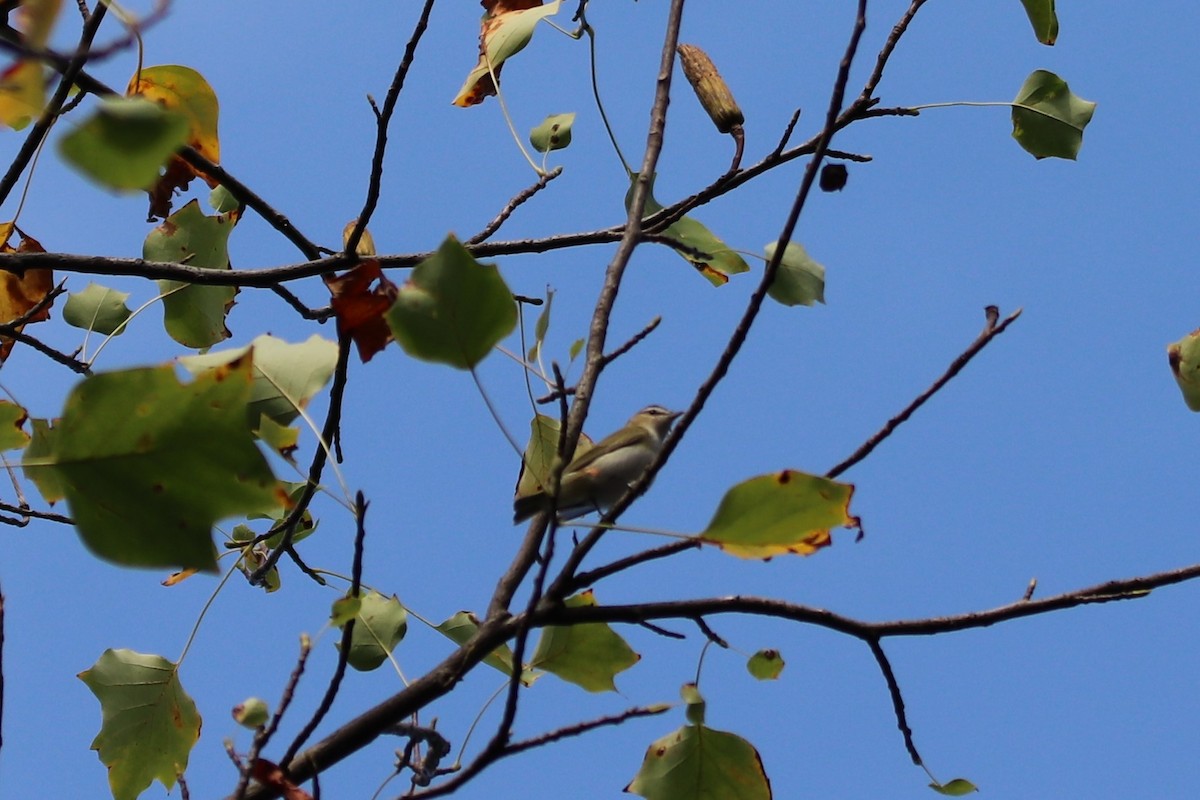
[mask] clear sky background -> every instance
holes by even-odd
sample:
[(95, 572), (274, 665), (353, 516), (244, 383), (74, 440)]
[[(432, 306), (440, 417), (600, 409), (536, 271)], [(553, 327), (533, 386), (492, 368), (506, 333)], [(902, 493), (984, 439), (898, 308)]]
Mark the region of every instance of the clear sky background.
[[(601, 603), (737, 594), (768, 595), (874, 621), (977, 611), (1018, 600), (1034, 576), (1040, 596), (1197, 562), (1194, 491), (1197, 419), (1185, 408), (1167, 366), (1165, 346), (1200, 324), (1194, 281), (1198, 242), (1195, 78), (1200, 11), (1194, 3), (1061, 4), (1059, 45), (1037, 45), (1018, 0), (975, 4), (931, 0), (901, 44), (878, 91), (884, 105), (1012, 99), (1031, 70), (1052, 69), (1098, 108), (1077, 162), (1035, 161), (1013, 142), (1007, 108), (950, 108), (856, 124), (833, 144), (874, 158), (852, 166), (845, 192), (813, 195), (795, 236), (828, 269), (827, 306), (789, 309), (769, 302), (737, 363), (652, 489), (624, 521), (688, 533), (703, 529), (727, 486), (784, 466), (821, 473), (845, 457), (939, 375), (982, 328), (986, 304), (1024, 316), (871, 457), (848, 473), (867, 538), (843, 532), (817, 556), (744, 563), (707, 549), (626, 573), (596, 589)], [(1135, 601), (1072, 610), (960, 634), (886, 641), (921, 755), (938, 778), (969, 777), (991, 798), (1191, 796), (1200, 778), (1200, 650), (1194, 640), (1200, 585), (1181, 585)], [(342, 225), (362, 207), (375, 128), (366, 94), (382, 99), (419, 10), (419, 3), (206, 3), (180, 3), (147, 36), (146, 63), (192, 65), (209, 79), (221, 102), (222, 163), (323, 245), (338, 248)], [(518, 462), (465, 373), (414, 361), (395, 347), (352, 369), (344, 426), (345, 481), (369, 497), (366, 581), (436, 622), (463, 608), (482, 612), (522, 533), (509, 519)], [(76, 676), (111, 646), (177, 657), (217, 579), (203, 576), (163, 589), (164, 572), (123, 570), (94, 560), (67, 527), (40, 524), (0, 532), (0, 578), (5, 596), (5, 706), (0, 795), (106, 797), (106, 771), (88, 747), (100, 724), (99, 706)], [(779, 682), (752, 681), (738, 652), (710, 651), (702, 674), (709, 724), (754, 742), (778, 797), (929, 798), (926, 776), (906, 756), (882, 676), (862, 643), (821, 629), (725, 616), (710, 623), (744, 653), (775, 646), (788, 662)], [(370, 226), (381, 254), (431, 250), (450, 232), (469, 238), (535, 177), (513, 145), (494, 99), (466, 111), (449, 104), (476, 58), (477, 3), (439, 2), (396, 114), (379, 210)], [(691, 1), (680, 37), (709, 51), (746, 111), (747, 164), (773, 149), (793, 109), (803, 108), (797, 142), (816, 132), (852, 20), (851, 4)], [(267, 596), (236, 578), (218, 596), (180, 673), (205, 719), (188, 775), (193, 798), (223, 797), (236, 782), (221, 740), (250, 744), (227, 711), (249, 694), (277, 700), (303, 633), (318, 634), (342, 585), (322, 589), (285, 565), (283, 591)], [(683, 408), (721, 350), (762, 269), (715, 290), (666, 248), (639, 248), (613, 314), (612, 341), (621, 341), (661, 314), (662, 328), (603, 375), (587, 430), (600, 437), (648, 402)], [(542, 26), (528, 49), (504, 67), (503, 89), (520, 131), (559, 111), (578, 111), (572, 147), (551, 157), (565, 173), (511, 218), (495, 240), (588, 230), (621, 222), (626, 181), (591, 102), (586, 47)], [(684, 723), (682, 709), (500, 763), (459, 796), (618, 797), (650, 742)], [(68, 171), (49, 148), (40, 161), (19, 223), (51, 251), (138, 256), (147, 231), (144, 196), (115, 197)], [(622, 695), (590, 695), (548, 676), (525, 696), (516, 731), (522, 737), (641, 704), (670, 701), (693, 675), (703, 640), (688, 623), (685, 643), (622, 629), (643, 661), (616, 679)], [(627, 158), (640, 162), (667, 3), (593, 3), (602, 95)], [(500, 259), (504, 279), (520, 294), (557, 290), (547, 354), (564, 362), (571, 342), (583, 336), (612, 246)], [(725, 170), (731, 154), (678, 74), (655, 194), (665, 203), (694, 192)], [(694, 213), (733, 246), (755, 252), (777, 237), (804, 165), (798, 160)], [(18, 346), (0, 380), (35, 416), (56, 416), (75, 376)], [(312, 333), (272, 294), (243, 292), (228, 321), (237, 346), (266, 331), (296, 341)], [(99, 370), (165, 362), (180, 354), (152, 308), (101, 355)], [(456, 747), (502, 677), (483, 667), (427, 712)], [(382, 741), (322, 777), (324, 797), (366, 798), (389, 772), (396, 741)], [(354, 525), (344, 509), (319, 501), (320, 532), (301, 546), (309, 564), (348, 573)], [(235, 269), (301, 261), (290, 244), (248, 213), (230, 239)], [(531, 415), (518, 366), (493, 353), (480, 373), (506, 424), (522, 438)], [(402, 688), (387, 668), (350, 677), (322, 733)], [(320, 639), (292, 714), (268, 756), (278, 756), (326, 686), (335, 635)], [(419, 675), (449, 651), (449, 642), (414, 620), (396, 655), (408, 676)], [(876, 0), (850, 90), (855, 95), (906, 1)], [(609, 535), (591, 564), (659, 543), (643, 534)], [(57, 320), (30, 331), (70, 351), (82, 336)], [(98, 77), (123, 87), (135, 65), (130, 53), (96, 67)], [(151, 281), (103, 280), (144, 302), (156, 293)], [(292, 287), (315, 306), (328, 298), (316, 279)], [(467, 750), (482, 745), (499, 709), (491, 707)], [(7, 163), (22, 136), (0, 135), (0, 161)]]

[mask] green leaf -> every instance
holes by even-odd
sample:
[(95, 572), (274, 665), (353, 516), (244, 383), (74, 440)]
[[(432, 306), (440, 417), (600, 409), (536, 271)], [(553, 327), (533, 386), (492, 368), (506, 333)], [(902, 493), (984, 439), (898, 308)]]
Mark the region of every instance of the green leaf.
[(420, 359), (467, 369), (472, 368), (488, 355), (493, 347), (514, 329), (517, 319), (516, 303), (494, 264), (478, 263), (455, 237), (449, 236), (436, 253), (416, 266), (407, 282), (399, 289), (396, 301), (385, 317), (397, 341), (408, 354)]
[(1046, 45), (1055, 45), (1059, 29), (1058, 21), (1055, 10), (1055, 0), (1022, 0), (1026, 12), (1038, 41)]
[[(479, 627), (478, 620), (471, 612), (460, 611), (434, 628), (459, 645), (465, 644), (475, 635)], [(483, 663), (511, 677), (513, 670), (513, 653), (507, 644), (501, 644), (483, 659)], [(526, 686), (531, 686), (540, 675), (527, 670), (523, 670), (521, 681)]]
[(46, 502), (53, 504), (65, 498), (65, 491), (57, 473), (40, 467), (46, 464), (55, 446), (58, 430), (52, 426), (50, 419), (31, 419), (32, 440), (25, 450), (22, 459), (22, 467), (25, 475), (37, 488)]
[[(789, 242), (782, 257), (774, 279), (767, 292), (771, 298), (784, 305), (791, 306), (799, 305), (812, 306), (816, 301), (824, 304), (825, 268), (809, 256), (803, 246), (795, 242)], [(778, 242), (772, 242), (765, 246), (765, 252), (768, 262), (773, 258)]]
[(542, 347), (547, 334), (550, 321), (550, 314), (555, 290), (547, 287), (545, 302), (537, 318), (534, 331), (535, 337), (534, 344), (527, 353), (527, 361), (535, 362)]
[(971, 782), (965, 779), (960, 778), (956, 778), (944, 784), (930, 783), (929, 786), (937, 793), (948, 796), (964, 796), (971, 793), (977, 792), (978, 788)]
[(12, 450), (26, 447), (31, 442), (31, 437), (23, 429), (23, 425), (28, 416), (26, 410), (20, 406), (7, 400), (0, 400), (0, 450)]
[(778, 473), (759, 476), (739, 483), (726, 493), (708, 527), (698, 536), (701, 540), (719, 545), (726, 552), (744, 558), (766, 558), (785, 553), (808, 555), (831, 543), (829, 528), (841, 526), (859, 526), (859, 520), (848, 513), (854, 486), (793, 470), (784, 470)]
[(778, 678), (784, 668), (785, 664), (778, 650), (772, 649), (764, 649), (756, 652), (747, 662), (747, 669), (752, 676), (759, 680), (774, 680)]
[(350, 596), (343, 596), (334, 601), (331, 608), (330, 620), (330, 624), (336, 627), (342, 627), (357, 615), (362, 606), (362, 598)]
[(535, 150), (543, 153), (566, 148), (572, 141), (572, 127), (576, 114), (573, 112), (560, 114), (548, 115), (543, 122), (531, 130), (529, 139), (530, 143)]
[[(196, 200), (192, 200), (149, 233), (143, 245), (143, 257), (148, 260), (181, 263), (193, 267), (222, 270), (230, 269), (227, 242), (234, 223), (231, 217), (224, 215), (210, 217), (203, 214)], [(197, 349), (208, 347), (231, 336), (224, 321), (237, 293), (236, 287), (195, 285), (169, 280), (160, 280), (156, 283), (163, 294), (164, 324), (168, 334), (180, 344)]]
[(180, 357), (179, 362), (191, 375), (199, 375), (227, 365), (253, 351), (253, 382), (247, 410), (247, 419), (252, 429), (258, 430), (262, 416), (280, 426), (287, 426), (299, 416), (299, 412), (329, 381), (336, 366), (338, 350), (336, 343), (315, 334), (303, 343), (293, 344), (267, 334), (255, 338), (249, 346), (200, 355)]
[[(634, 665), (641, 657), (608, 625), (601, 622), (564, 626), (547, 626), (542, 633), (530, 665), (554, 674), (591, 692), (616, 691), (614, 676)], [(564, 600), (567, 608), (597, 605), (590, 590)]]
[[(749, 266), (740, 255), (697, 220), (686, 216), (664, 229), (662, 234), (702, 253), (704, 258), (692, 252), (676, 251), (714, 285), (721, 286), (728, 282), (730, 275), (749, 271)], [(644, 209), (644, 216), (648, 217), (664, 208), (653, 196), (653, 189), (656, 176), (652, 176)], [(631, 178), (631, 184), (625, 199), (625, 207), (629, 209), (638, 176), (635, 172)]]
[(682, 686), (680, 691), (681, 697), (684, 701), (686, 706), (685, 714), (688, 722), (694, 725), (704, 725), (706, 709), (706, 702), (694, 683), (687, 683)]
[(361, 597), (361, 604), (351, 636), (350, 650), (347, 659), (350, 666), (360, 671), (374, 670), (381, 665), (404, 637), (407, 630), (407, 612), (396, 596), (386, 597), (373, 591)]
[(1056, 74), (1043, 70), (1035, 70), (1025, 81), (1013, 103), (1012, 110), (1013, 136), (1023, 148), (1037, 158), (1054, 157), (1074, 160), (1081, 148), (1083, 131), (1092, 118), (1096, 105), (1071, 93), (1068, 84)]
[(698, 725), (687, 725), (652, 743), (637, 774), (624, 791), (654, 800), (771, 800), (771, 789), (758, 752), (748, 741), (734, 734)]
[(125, 302), (129, 298), (129, 294), (90, 282), (82, 291), (70, 294), (64, 306), (62, 314), (64, 321), (73, 326), (105, 335), (123, 334), (125, 322), (132, 316)]
[(78, 676), (101, 702), (102, 726), (91, 747), (107, 767), (111, 791), (115, 800), (133, 800), (156, 779), (168, 790), (174, 787), (176, 777), (186, 770), (190, 753), (200, 734), (201, 720), (194, 703), (179, 683), (176, 664), (158, 655), (143, 654), (124, 649), (104, 651), (95, 665)]
[[(557, 454), (561, 425), (558, 418), (538, 413), (531, 422), (531, 435), (524, 452), (515, 497), (520, 498), (535, 494), (543, 491)], [(573, 456), (567, 462), (591, 449), (593, 442), (586, 434), (581, 434)]]
[(100, 100), (96, 112), (59, 141), (60, 153), (67, 162), (91, 179), (109, 188), (120, 190), (134, 190), (146, 188), (157, 180), (162, 166), (186, 141), (189, 128), (187, 117), (143, 98), (111, 97)]
[(1193, 411), (1200, 411), (1200, 330), (1199, 328), (1168, 347), (1168, 359), (1170, 367), (1188, 408)]
[[(128, 566), (192, 568), (211, 571), (217, 568), (211, 530), (216, 520), (246, 513), (273, 511), (285, 498), (261, 452), (255, 446), (245, 425), (246, 404), (250, 394), (252, 364), (247, 357), (181, 386), (170, 366), (97, 374), (83, 380), (70, 394), (40, 467), (60, 481), (81, 539), (92, 552), (105, 559)], [(25, 462), (27, 472), (34, 466), (28, 457)]]
[(569, 361), (573, 362), (576, 359), (583, 348), (585, 343), (583, 339), (576, 339), (569, 348), (568, 356), (569, 354)]
[(236, 211), (241, 207), (241, 203), (237, 199), (224, 185), (219, 185), (210, 191), (209, 200), (210, 207), (215, 211), (222, 214)]

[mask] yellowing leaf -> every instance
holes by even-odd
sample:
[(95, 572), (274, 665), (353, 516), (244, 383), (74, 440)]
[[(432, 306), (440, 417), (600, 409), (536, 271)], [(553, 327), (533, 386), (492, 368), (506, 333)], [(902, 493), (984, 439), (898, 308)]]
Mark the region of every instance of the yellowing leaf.
[[(548, 671), (591, 692), (616, 691), (614, 676), (634, 665), (641, 657), (605, 623), (587, 623), (579, 625), (545, 627), (543, 631), (530, 665)], [(597, 605), (593, 594), (590, 590), (564, 600), (567, 608)]]
[[(218, 130), (219, 105), (214, 90), (199, 72), (189, 67), (178, 65), (161, 65), (143, 68), (130, 79), (126, 94), (151, 100), (172, 113), (180, 115), (188, 123), (185, 143), (205, 158), (215, 163), (220, 161)], [(173, 194), (186, 189), (192, 178), (198, 175), (214, 188), (218, 185), (216, 180), (202, 174), (177, 156), (170, 159), (163, 174), (152, 185), (143, 183), (150, 195), (150, 217), (165, 218), (170, 214)]]
[(934, 783), (928, 785), (936, 792), (945, 796), (963, 796), (979, 791), (977, 787), (971, 782), (962, 778), (956, 778), (944, 784)]
[[(146, 260), (182, 263), (194, 267), (223, 270), (230, 269), (227, 244), (234, 222), (228, 215), (206, 216), (200, 209), (197, 200), (192, 200), (149, 233), (143, 245), (143, 256)], [(156, 282), (163, 295), (164, 325), (168, 334), (180, 344), (197, 349), (210, 346), (232, 336), (224, 323), (237, 291), (236, 287), (188, 284), (178, 281), (160, 280)]]
[[(23, 128), (36, 116), (40, 115), (45, 104), (44, 67), (33, 59), (17, 61), (0, 73), (0, 123), (16, 130)], [(44, 48), (48, 42), (53, 26), (61, 7), (61, 0), (24, 0), (17, 6), (15, 27), (22, 32), (23, 43), (34, 50)]]
[[(721, 286), (728, 282), (730, 275), (749, 271), (749, 266), (741, 256), (700, 222), (690, 217), (683, 217), (661, 232), (665, 235), (696, 251), (675, 249), (681, 256), (715, 286)], [(653, 196), (654, 178), (652, 177), (644, 209), (644, 216), (648, 217), (664, 208)], [(629, 208), (638, 175), (633, 173), (631, 184), (625, 199), (626, 208)]]
[(1176, 342), (1168, 346), (1168, 358), (1170, 367), (1189, 409), (1193, 411), (1200, 411), (1200, 328)]
[(408, 354), (423, 360), (446, 364), (463, 369), (471, 369), (491, 352), (492, 348), (515, 328), (517, 318), (516, 303), (495, 265), (477, 262), (455, 237), (449, 236), (436, 253), (415, 267), (406, 283), (399, 289), (395, 303), (387, 313), (386, 318), (396, 340)]
[(16, 130), (21, 130), (40, 114), (45, 104), (44, 67), (36, 61), (19, 61), (4, 70), (0, 75), (0, 123)]
[(114, 800), (134, 800), (156, 779), (168, 790), (174, 787), (176, 777), (186, 770), (190, 752), (199, 738), (201, 720), (194, 703), (179, 683), (176, 664), (160, 656), (112, 649), (105, 651), (95, 665), (78, 675), (101, 703), (103, 725), (91, 745), (108, 769), (109, 781)]
[(784, 470), (778, 473), (755, 477), (733, 486), (724, 496), (711, 522), (697, 538), (717, 545), (730, 554), (745, 558), (766, 558), (785, 553), (808, 555), (831, 543), (829, 528), (841, 526), (859, 527), (859, 520), (848, 513), (853, 486), (793, 470)]
[(21, 406), (6, 400), (0, 400), (0, 450), (8, 450), (26, 447), (30, 441), (30, 437), (23, 429), (23, 425), (27, 417), (27, 412)]
[[(0, 322), (11, 322), (27, 314), (44, 301), (53, 288), (53, 272), (49, 269), (29, 269), (22, 275), (10, 272), (0, 272)], [(7, 242), (15, 230), (15, 222), (0, 223), (0, 252), (8, 253), (19, 252), (45, 252), (41, 244), (24, 234), (20, 245), (14, 248)], [(16, 330), (23, 330), (25, 324), (40, 322), (50, 319), (48, 304), (27, 318)], [(6, 360), (15, 344), (15, 340), (6, 336), (0, 336), (0, 365)]]
[(1012, 135), (1025, 150), (1037, 158), (1055, 157), (1074, 160), (1081, 148), (1083, 131), (1092, 119), (1096, 104), (1081, 98), (1071, 92), (1067, 83), (1054, 73), (1036, 69), (1025, 81), (1013, 102), (1011, 112), (1013, 128)]
[(757, 750), (746, 740), (734, 734), (698, 725), (687, 725), (652, 743), (637, 774), (625, 791), (653, 800), (767, 800), (772, 797), (770, 785)]
[(531, 39), (537, 22), (558, 12), (561, 0), (542, 5), (538, 3), (524, 2), (502, 4), (493, 2), (489, 11), (483, 18), (479, 49), (480, 57), (477, 65), (468, 75), (458, 94), (452, 102), (458, 107), (469, 107), (482, 102), (486, 96), (494, 95), (497, 89), (492, 79), (492, 73), (499, 79), (501, 67), (506, 59), (523, 49)]
[[(559, 419), (547, 415), (537, 414), (531, 422), (531, 436), (524, 453), (516, 490), (515, 497), (520, 498), (543, 492), (557, 452), (561, 425)], [(582, 433), (573, 456), (565, 460), (569, 463), (575, 457), (582, 455), (593, 446), (592, 440)]]
[(778, 650), (770, 649), (764, 649), (755, 653), (747, 662), (747, 669), (752, 676), (759, 680), (773, 680), (778, 678), (784, 667), (784, 662)]
[(49, 452), (36, 462), (26, 457), (24, 469), (49, 471), (59, 483), (84, 544), (99, 557), (124, 565), (151, 567), (188, 567), (211, 571), (217, 567), (211, 529), (216, 521), (231, 516), (274, 511), (286, 499), (261, 452), (255, 446), (246, 425), (246, 405), (251, 392), (252, 364), (248, 356), (181, 386), (170, 366), (96, 374), (85, 379), (69, 394), (62, 418), (49, 435)]

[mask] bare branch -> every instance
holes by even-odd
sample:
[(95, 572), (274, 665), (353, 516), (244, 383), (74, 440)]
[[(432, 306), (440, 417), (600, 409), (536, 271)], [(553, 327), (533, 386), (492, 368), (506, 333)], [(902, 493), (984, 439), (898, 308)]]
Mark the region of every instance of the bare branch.
[(983, 330), (971, 345), (953, 361), (944, 373), (930, 386), (865, 442), (849, 457), (829, 470), (825, 476), (831, 478), (836, 477), (864, 459), (881, 443), (886, 439), (918, 409), (961, 371), (981, 350), (1021, 315), (1021, 308), (1015, 311), (997, 326), (998, 310), (995, 306), (988, 306), (985, 310), (987, 321)]
[(426, 29), (435, 0), (426, 0), (422, 10), (385, 98), (382, 109), (376, 109), (377, 127), (376, 140), (366, 198), (353, 228), (345, 243), (344, 253), (353, 254), (373, 214), (379, 199), (384, 159), (386, 151), (388, 127), (407, 75), (415, 56), (416, 49)]
[(923, 762), (915, 746), (912, 731), (908, 724), (906, 714), (904, 702), (899, 685), (889, 661), (878, 639), (868, 639), (867, 643), (879, 666), (887, 685), (898, 727), (902, 734), (906, 749), (915, 765), (923, 766)]
[(523, 190), (513, 197), (497, 215), (477, 234), (468, 239), (465, 244), (470, 245), (482, 243), (492, 236), (514, 212), (521, 205), (547, 186), (549, 182), (563, 173), (560, 165), (547, 173), (542, 174), (537, 182)]

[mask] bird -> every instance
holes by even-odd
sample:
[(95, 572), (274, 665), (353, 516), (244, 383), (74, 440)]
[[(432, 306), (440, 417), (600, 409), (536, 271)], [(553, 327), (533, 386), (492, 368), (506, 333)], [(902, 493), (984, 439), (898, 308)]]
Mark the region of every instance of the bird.
[[(620, 429), (603, 439), (567, 465), (561, 476), (557, 505), (560, 519), (568, 520), (593, 511), (602, 512), (610, 508), (645, 471), (661, 449), (665, 436), (682, 412), (671, 411), (660, 405), (652, 404), (640, 410)], [(518, 524), (550, 507), (550, 497), (543, 491), (514, 499), (514, 524)]]

